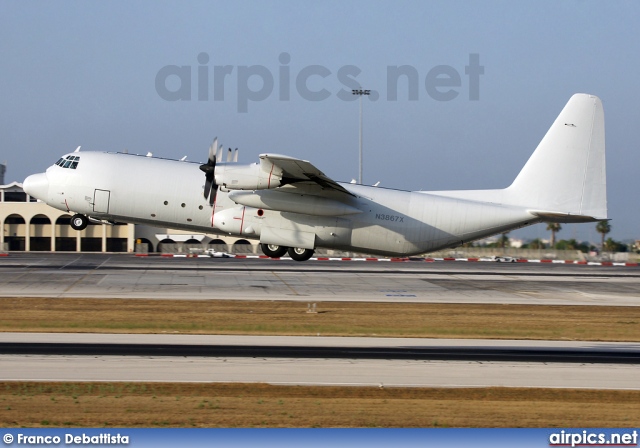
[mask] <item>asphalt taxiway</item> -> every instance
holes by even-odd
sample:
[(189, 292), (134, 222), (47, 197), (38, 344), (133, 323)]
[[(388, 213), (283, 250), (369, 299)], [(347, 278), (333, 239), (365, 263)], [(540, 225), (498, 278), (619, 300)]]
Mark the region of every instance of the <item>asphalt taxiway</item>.
[(532, 304), (559, 305), (597, 305), (640, 306), (640, 268), (634, 267), (567, 265), (559, 264), (518, 264), (455, 262), (337, 262), (315, 261), (303, 262), (263, 259), (224, 259), (135, 257), (131, 255), (71, 254), (41, 254), (29, 253), (0, 258), (0, 297), (42, 297), (63, 298), (68, 297), (214, 300), (279, 300), (313, 302), (334, 301)]

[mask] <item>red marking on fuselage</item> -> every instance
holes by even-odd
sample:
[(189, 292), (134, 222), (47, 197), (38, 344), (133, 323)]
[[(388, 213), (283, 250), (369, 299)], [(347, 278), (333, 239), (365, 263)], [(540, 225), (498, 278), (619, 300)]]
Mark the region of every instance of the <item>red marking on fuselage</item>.
[(242, 213), (241, 217), (233, 217), (234, 220), (239, 220), (241, 221), (240, 226), (240, 232), (238, 233), (242, 234), (244, 219), (246, 207), (243, 206)]
[(272, 163), (272, 167), (269, 174), (268, 183), (268, 188), (270, 188), (270, 183), (272, 175), (273, 170), (275, 165), (273, 164)]
[[(216, 204), (217, 198), (217, 194), (215, 199), (214, 197), (214, 201), (212, 209), (211, 220), (211, 227), (214, 227), (214, 216)], [(217, 192), (217, 186), (216, 188), (216, 194)], [(212, 193), (213, 195), (213, 192)]]
[(70, 211), (66, 198), (65, 201), (65, 205), (67, 209), (67, 212), (71, 212)]

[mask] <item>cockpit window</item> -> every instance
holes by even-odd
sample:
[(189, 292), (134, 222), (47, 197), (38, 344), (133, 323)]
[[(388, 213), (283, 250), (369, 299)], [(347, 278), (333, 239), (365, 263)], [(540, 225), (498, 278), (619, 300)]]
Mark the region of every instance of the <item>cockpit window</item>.
[(63, 158), (61, 158), (54, 164), (64, 168), (76, 169), (78, 165), (80, 160), (80, 156), (76, 156), (70, 155)]

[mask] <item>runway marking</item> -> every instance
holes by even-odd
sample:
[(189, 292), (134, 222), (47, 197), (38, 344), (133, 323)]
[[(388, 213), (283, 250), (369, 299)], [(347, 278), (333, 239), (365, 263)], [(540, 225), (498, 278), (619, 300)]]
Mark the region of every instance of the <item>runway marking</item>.
[(290, 285), (275, 272), (272, 271), (271, 273), (287, 287), (294, 295), (299, 296), (301, 296), (304, 295), (299, 293)]
[(73, 288), (79, 283), (83, 281), (87, 276), (91, 274), (91, 271), (88, 272), (80, 278), (78, 279), (70, 285), (60, 294), (57, 296), (60, 297), (64, 294), (68, 292)]
[(404, 290), (379, 290), (379, 292), (384, 293), (386, 297), (418, 297), (414, 294), (411, 294), (410, 291)]
[[(67, 287), (58, 297), (60, 297), (68, 292), (78, 284), (81, 282), (91, 274), (95, 272), (99, 269), (106, 263), (110, 260), (111, 257), (106, 258), (102, 263), (97, 266), (95, 266), (92, 270), (87, 272), (87, 273)], [(72, 261), (66, 265), (59, 269), (63, 269), (70, 264), (73, 263), (83, 257), (78, 257), (78, 258)]]
[(75, 259), (71, 261), (63, 266), (62, 266), (58, 269), (64, 269), (68, 266), (74, 263), (82, 258), (82, 256), (80, 256)]
[(109, 261), (110, 261), (111, 257), (110, 256), (108, 257), (99, 265), (94, 268), (94, 270), (98, 270), (99, 269)]
[(12, 277), (8, 279), (8, 280), (1, 283), (2, 284), (7, 284), (11, 282), (15, 282), (25, 276), (29, 275), (33, 275), (33, 273), (29, 271), (19, 275), (16, 277)]

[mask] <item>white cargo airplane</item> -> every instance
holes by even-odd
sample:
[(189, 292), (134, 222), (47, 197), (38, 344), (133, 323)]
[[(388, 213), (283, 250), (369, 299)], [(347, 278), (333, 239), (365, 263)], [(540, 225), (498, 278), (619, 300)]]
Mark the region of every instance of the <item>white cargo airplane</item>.
[(395, 256), (405, 256), (439, 250), (544, 221), (568, 223), (589, 222), (607, 219), (604, 117), (601, 101), (595, 96), (577, 93), (568, 102), (520, 173), (508, 188), (491, 190), (412, 192), (335, 182), (307, 161), (270, 153), (260, 155), (258, 164), (240, 164), (229, 155), (225, 163), (216, 139), (210, 149), (208, 163), (201, 165), (190, 162), (119, 153), (76, 152), (65, 155), (43, 173), (31, 175), (24, 182), (24, 191), (56, 208), (74, 214), (70, 225), (77, 230), (85, 229), (90, 219), (105, 222), (127, 222), (209, 233), (221, 233), (259, 240), (263, 252), (270, 257), (280, 257), (287, 253), (296, 261), (309, 260), (317, 247)]

